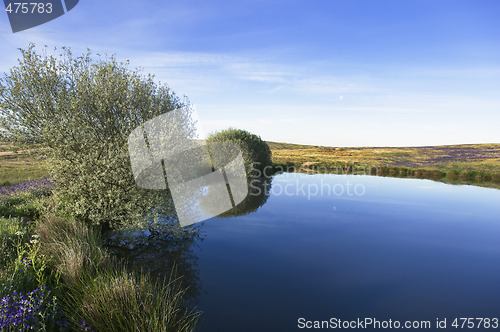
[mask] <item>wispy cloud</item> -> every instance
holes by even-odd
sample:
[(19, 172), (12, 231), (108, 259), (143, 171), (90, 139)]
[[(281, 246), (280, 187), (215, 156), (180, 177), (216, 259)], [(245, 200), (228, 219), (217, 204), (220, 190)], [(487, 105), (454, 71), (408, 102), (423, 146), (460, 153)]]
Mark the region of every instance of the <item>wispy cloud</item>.
[[(132, 67), (143, 67), (145, 73), (153, 73), (158, 81), (166, 83), (179, 95), (187, 95), (198, 107), (202, 123), (207, 132), (232, 126), (250, 130), (268, 139), (318, 144), (367, 145), (388, 145), (396, 135), (402, 139), (397, 144), (425, 144), (498, 140), (500, 69), (498, 61), (498, 31), (476, 23), (488, 22), (492, 28), (499, 24), (496, 17), (482, 18), (480, 22), (454, 21), (454, 17), (447, 17), (450, 24), (445, 30), (439, 20), (416, 22), (414, 14), (400, 13), (392, 15), (392, 7), (381, 4), (376, 15), (370, 10), (360, 10), (347, 2), (340, 7), (327, 1), (311, 6), (295, 3), (288, 4), (286, 16), (282, 6), (262, 1), (218, 2), (219, 7), (210, 2), (152, 1), (145, 5), (112, 1), (104, 2), (88, 0), (79, 4), (78, 8), (60, 18), (35, 29), (13, 35), (5, 21), (0, 22), (0, 72), (9, 71), (21, 54), (16, 49), (34, 41), (38, 46), (71, 46), (76, 55), (88, 47), (98, 53), (116, 54), (120, 60), (130, 59)], [(432, 15), (447, 15), (448, 7), (436, 5)], [(458, 47), (472, 44), (482, 46), (466, 52)], [(460, 10), (468, 14), (479, 7), (468, 5)], [(340, 14), (337, 20), (331, 20), (329, 13), (334, 9)], [(466, 35), (471, 27), (483, 34)], [(302, 24), (291, 24), (290, 16)], [(431, 12), (422, 9), (422, 18)], [(464, 35), (458, 41), (454, 35)], [(478, 38), (482, 40), (480, 44), (474, 44)]]

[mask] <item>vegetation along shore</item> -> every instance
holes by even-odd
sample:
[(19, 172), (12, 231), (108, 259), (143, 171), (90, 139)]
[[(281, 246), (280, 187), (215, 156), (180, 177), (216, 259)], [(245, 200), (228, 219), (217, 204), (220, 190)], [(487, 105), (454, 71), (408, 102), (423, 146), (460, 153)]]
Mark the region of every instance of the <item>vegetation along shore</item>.
[(469, 184), (489, 187), (500, 188), (500, 144), (478, 144), (420, 147), (356, 147), (352, 148), (340, 147), (329, 147), (272, 142), (268, 142), (273, 154), (273, 161), (276, 165), (293, 166), (296, 170), (306, 172), (324, 172), (344, 174), (361, 174), (385, 176), (423, 178), (458, 184)]

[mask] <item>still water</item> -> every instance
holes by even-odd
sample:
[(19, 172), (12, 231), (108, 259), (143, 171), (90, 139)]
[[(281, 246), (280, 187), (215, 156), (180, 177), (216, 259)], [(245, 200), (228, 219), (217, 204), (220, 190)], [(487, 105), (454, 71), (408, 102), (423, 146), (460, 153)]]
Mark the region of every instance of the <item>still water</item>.
[(425, 320), (434, 323), (447, 317), (448, 329), (455, 317), (500, 317), (500, 190), (468, 186), (455, 186), (426, 180), (336, 175), (314, 175), (286, 173), (273, 177), (271, 184), (255, 191), (267, 190), (270, 194), (257, 196), (239, 211), (205, 221), (199, 228), (201, 239), (191, 252), (197, 283), (196, 307), (204, 311), (197, 331), (299, 331), (299, 317), (309, 321), (337, 319), (346, 320), (369, 317), (381, 320)]

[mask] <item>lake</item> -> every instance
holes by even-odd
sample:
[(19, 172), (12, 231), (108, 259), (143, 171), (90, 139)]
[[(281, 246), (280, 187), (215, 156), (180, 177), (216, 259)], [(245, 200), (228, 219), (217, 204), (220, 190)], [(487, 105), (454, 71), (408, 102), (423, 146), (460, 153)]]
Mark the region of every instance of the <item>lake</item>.
[(199, 226), (200, 239), (191, 250), (191, 261), (196, 271), (196, 306), (204, 312), (197, 331), (299, 331), (299, 321), (329, 321), (333, 318), (348, 321), (369, 317), (379, 320), (420, 320), (435, 323), (446, 318), (448, 329), (456, 317), (500, 318), (500, 190), (468, 186), (456, 186), (425, 180), (357, 176), (284, 173), (273, 177), (271, 185), (261, 187), (270, 194), (257, 196), (246, 211), (236, 211), (239, 216), (225, 215), (207, 220)]

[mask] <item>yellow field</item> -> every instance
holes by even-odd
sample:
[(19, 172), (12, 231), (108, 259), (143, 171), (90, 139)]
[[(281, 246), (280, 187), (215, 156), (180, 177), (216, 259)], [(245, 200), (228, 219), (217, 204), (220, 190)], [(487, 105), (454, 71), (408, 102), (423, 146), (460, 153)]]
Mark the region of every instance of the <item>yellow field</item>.
[(273, 161), (277, 163), (322, 164), (342, 164), (372, 166), (402, 167), (416, 169), (440, 169), (473, 170), (485, 172), (500, 172), (500, 144), (455, 145), (451, 146), (413, 147), (394, 148), (390, 147), (360, 148), (341, 148), (301, 145), (282, 143), (268, 142), (273, 154)]

